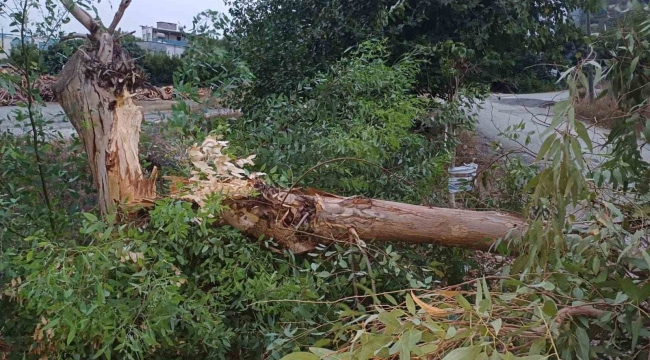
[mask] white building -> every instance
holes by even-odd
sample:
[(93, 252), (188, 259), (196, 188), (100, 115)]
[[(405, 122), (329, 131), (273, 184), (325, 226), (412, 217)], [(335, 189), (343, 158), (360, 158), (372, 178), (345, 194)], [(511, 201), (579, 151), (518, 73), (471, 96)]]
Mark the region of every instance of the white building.
[(180, 56), (187, 45), (187, 40), (182, 31), (176, 24), (167, 22), (157, 22), (155, 27), (153, 26), (141, 26), (142, 30), (142, 41), (137, 44), (147, 51), (152, 52), (165, 53), (169, 56)]

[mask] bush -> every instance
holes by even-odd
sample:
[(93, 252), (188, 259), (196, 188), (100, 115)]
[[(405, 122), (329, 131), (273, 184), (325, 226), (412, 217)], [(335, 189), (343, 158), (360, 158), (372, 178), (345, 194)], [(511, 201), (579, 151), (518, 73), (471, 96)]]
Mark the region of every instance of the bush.
[[(19, 44), (12, 44), (12, 48), (9, 57), (10, 64), (19, 68), (29, 67), (38, 73), (42, 73), (45, 71), (45, 67), (43, 63), (43, 58), (37, 45), (28, 43), (23, 46)], [(26, 51), (26, 57), (24, 56)]]
[(86, 43), (86, 40), (80, 39), (76, 39), (74, 40), (58, 42), (49, 46), (43, 53), (43, 63), (45, 72), (52, 75), (57, 75), (71, 56), (82, 46)]
[(216, 12), (206, 11), (194, 18), (192, 30), (188, 34), (189, 45), (185, 50), (181, 58), (182, 63), (178, 76), (177, 83), (191, 84), (198, 87), (209, 88), (217, 92), (216, 96), (224, 96), (236, 89), (249, 84), (252, 78), (251, 74), (246, 63), (237, 57), (230, 47), (227, 41), (220, 37), (220, 29), (224, 27), (225, 18)]
[(245, 108), (245, 116), (231, 123), (229, 139), (245, 153), (256, 153), (260, 164), (267, 164), (265, 170), (283, 185), (288, 185), (311, 167), (321, 162), (344, 158), (349, 160), (332, 162), (308, 172), (303, 180), (303, 184), (317, 183), (320, 188), (339, 194), (358, 195), (426, 203), (434, 183), (434, 179), (442, 174), (446, 157), (438, 155), (438, 148), (419, 134), (413, 132), (416, 120), (424, 114), (429, 102), (411, 94), (419, 64), (407, 56), (393, 66), (387, 63), (388, 54), (382, 43), (373, 41), (362, 44), (328, 71), (304, 83), (295, 93), (288, 96), (275, 94), (254, 101)]
[(144, 58), (143, 64), (143, 68), (147, 76), (150, 83), (157, 86), (164, 86), (173, 84), (173, 74), (178, 71), (182, 64), (182, 61), (180, 57), (173, 56), (171, 57), (163, 53), (147, 53)]
[[(63, 141), (44, 146), (40, 150), (48, 165), (44, 174), (54, 208), (55, 229), (50, 227), (48, 210), (42, 199), (34, 156), (27, 139), (6, 136), (1, 143), (0, 212), (0, 320), (3, 340), (12, 346), (11, 356), (34, 355), (58, 358), (114, 358), (137, 359), (202, 357), (209, 358), (278, 358), (300, 345), (316, 341), (320, 330), (332, 330), (340, 309), (362, 309), (374, 302), (372, 287), (384, 291), (426, 287), (441, 279), (443, 272), (455, 273), (463, 264), (439, 265), (448, 254), (430, 246), (421, 248), (417, 254), (402, 254), (393, 246), (368, 244), (367, 248), (345, 247), (335, 244), (324, 246), (307, 255), (276, 254), (273, 241), (252, 242), (233, 229), (215, 226), (224, 207), (218, 198), (212, 199), (207, 206), (197, 210), (190, 203), (172, 200), (158, 201), (145, 218), (126, 225), (108, 225), (91, 213), (94, 204), (81, 143)], [(349, 299), (339, 304), (327, 303), (341, 298)]]

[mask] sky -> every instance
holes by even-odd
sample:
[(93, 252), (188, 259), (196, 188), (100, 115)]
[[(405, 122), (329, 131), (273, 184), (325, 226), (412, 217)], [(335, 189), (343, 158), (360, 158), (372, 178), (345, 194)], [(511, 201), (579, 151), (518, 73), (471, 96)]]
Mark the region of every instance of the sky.
[[(140, 25), (155, 26), (157, 21), (162, 21), (174, 23), (191, 27), (192, 18), (202, 11), (209, 9), (222, 12), (226, 12), (227, 8), (222, 0), (132, 0), (131, 4), (125, 13), (120, 23), (120, 27), (125, 31), (136, 31), (135, 36), (141, 36), (141, 30)], [(109, 25), (120, 1), (121, 0), (101, 0), (101, 3), (96, 4), (99, 15), (105, 25)], [(70, 23), (64, 25), (63, 30), (67, 32), (87, 32), (80, 24), (72, 18)], [(5, 33), (9, 33), (8, 26), (10, 22), (7, 18), (0, 18), (0, 25)]]

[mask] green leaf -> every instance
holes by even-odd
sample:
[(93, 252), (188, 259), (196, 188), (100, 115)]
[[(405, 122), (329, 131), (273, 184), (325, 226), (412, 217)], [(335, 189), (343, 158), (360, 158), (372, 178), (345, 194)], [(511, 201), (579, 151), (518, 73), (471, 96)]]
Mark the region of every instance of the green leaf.
[(590, 138), (587, 130), (584, 124), (580, 121), (579, 121), (575, 123), (575, 127), (578, 137), (585, 143), (588, 148), (590, 152), (593, 152), (593, 145)]
[(312, 353), (306, 352), (295, 352), (297, 353), (292, 353), (285, 356), (280, 359), (281, 360), (319, 360), (322, 358), (317, 355)]
[(486, 310), (491, 310), (492, 308), (492, 303), (490, 291), (485, 278), (481, 278), (483, 279), (481, 281), (483, 286), (482, 286), (484, 294), (485, 300), (485, 301), (487, 308)]
[(477, 289), (475, 297), (475, 307), (478, 312), (480, 305), (480, 304), (483, 299), (483, 295), (482, 284), (479, 280), (479, 282), (477, 282)]
[(458, 348), (453, 350), (446, 355), (442, 360), (467, 360), (476, 358), (479, 353), (480, 353), (482, 349), (480, 346), (474, 345), (474, 346)]
[(643, 317), (641, 316), (637, 316), (636, 320), (632, 323), (632, 346), (630, 350), (635, 351), (637, 345), (640, 332), (643, 322)]
[(330, 355), (334, 354), (337, 352), (327, 349), (323, 348), (311, 347), (309, 349), (312, 353), (316, 355), (320, 358), (323, 359), (329, 356)]
[(109, 346), (106, 346), (102, 348), (96, 353), (95, 354), (92, 359), (96, 359), (103, 355), (104, 353), (108, 347)]
[(542, 308), (543, 313), (547, 315), (548, 316), (552, 317), (556, 315), (558, 310), (556, 304), (551, 300), (546, 300), (543, 307)]
[(458, 303), (463, 309), (471, 311), (472, 309), (472, 307), (468, 300), (461, 295), (462, 294), (457, 294), (456, 297), (456, 299)]
[(422, 346), (420, 346), (420, 352), (424, 355), (433, 353), (437, 351), (439, 347), (437, 344), (433, 343), (429, 343)]
[(410, 294), (407, 294), (406, 299), (406, 306), (408, 311), (414, 316), (418, 315), (417, 314), (416, 308), (413, 300)]
[(100, 282), (96, 282), (96, 288), (97, 298), (99, 302), (103, 304), (105, 301), (104, 290)]
[(55, 319), (48, 322), (48, 323), (40, 330), (45, 331), (59, 324), (59, 318), (55, 318)]
[(541, 355), (546, 349), (546, 338), (542, 338), (537, 340), (531, 345), (529, 352), (529, 355)]
[(390, 353), (391, 355), (399, 352), (400, 356), (400, 360), (409, 360), (411, 357), (411, 352), (417, 347), (417, 343), (421, 340), (422, 332), (418, 330), (411, 329), (402, 334), (402, 335), (396, 343), (391, 348)]
[(632, 77), (633, 76), (640, 58), (639, 56), (638, 56), (634, 58), (631, 63), (630, 66), (629, 73), (630, 71), (630, 77)]
[(389, 294), (384, 294), (384, 297), (393, 305), (397, 306), (398, 304), (395, 298)]
[(575, 334), (578, 341), (578, 347), (576, 350), (576, 354), (580, 360), (589, 360), (590, 342), (589, 336), (584, 328), (578, 327)]
[(645, 260), (648, 265), (649, 270), (650, 268), (650, 254), (649, 256), (648, 251), (642, 251), (642, 256), (643, 256)]
[(85, 212), (81, 214), (89, 221), (93, 222), (97, 222), (98, 220), (98, 219), (94, 214), (90, 213), (87, 213)]
[(68, 334), (66, 344), (69, 345), (71, 344), (75, 337), (77, 329), (76, 326), (76, 324), (73, 324), (70, 328), (70, 330)]
[(492, 327), (493, 327), (495, 331), (495, 335), (498, 335), (501, 327), (502, 325), (502, 319), (500, 318), (495, 320), (491, 322), (490, 323)]
[(542, 160), (550, 148), (553, 142), (557, 139), (555, 135), (556, 134), (550, 134), (546, 139), (540, 148), (540, 149), (537, 156), (537, 160)]
[(631, 300), (635, 301), (639, 301), (640, 296), (639, 293), (639, 289), (635, 283), (630, 279), (626, 278), (625, 278), (618, 281), (619, 285), (625, 293)]

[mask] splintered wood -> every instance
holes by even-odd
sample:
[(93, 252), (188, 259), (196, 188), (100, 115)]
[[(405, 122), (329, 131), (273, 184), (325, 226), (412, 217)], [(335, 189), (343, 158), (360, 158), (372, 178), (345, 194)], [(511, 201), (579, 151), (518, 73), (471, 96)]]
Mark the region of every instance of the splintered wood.
[(222, 214), (222, 218), (226, 223), (255, 238), (262, 236), (272, 238), (281, 245), (297, 253), (313, 250), (317, 244), (335, 241), (349, 242), (352, 232), (363, 241), (396, 241), (425, 244), (429, 243), (489, 251), (496, 240), (512, 236), (518, 237), (522, 234), (525, 224), (519, 217), (501, 213), (427, 207), (373, 199), (345, 198), (313, 190), (295, 189), (288, 191), (267, 186), (259, 177), (265, 174), (246, 172), (244, 165), (253, 165), (254, 155), (244, 159), (232, 159), (222, 152), (228, 143), (215, 138), (209, 138), (200, 146), (194, 146), (188, 151), (195, 169), (190, 179), (171, 178), (177, 184), (171, 187), (173, 195), (203, 205), (211, 194), (220, 193), (229, 209)]
[[(106, 85), (106, 80), (99, 77), (102, 72), (89, 70), (98, 65), (94, 59), (81, 52), (76, 52), (63, 69), (57, 81), (53, 86), (63, 109), (83, 141), (95, 186), (98, 191), (98, 203), (102, 214), (113, 213), (119, 204), (137, 204), (156, 199), (155, 180), (158, 171), (154, 169), (150, 178), (145, 178), (139, 160), (138, 149), (140, 129), (143, 115), (139, 107), (134, 104), (127, 89), (117, 92)], [(110, 79), (119, 85), (120, 79)]]

